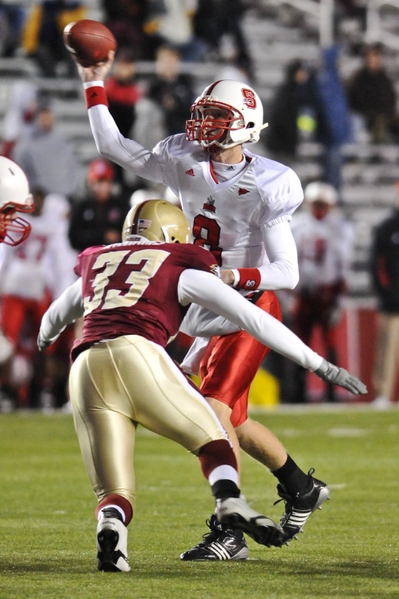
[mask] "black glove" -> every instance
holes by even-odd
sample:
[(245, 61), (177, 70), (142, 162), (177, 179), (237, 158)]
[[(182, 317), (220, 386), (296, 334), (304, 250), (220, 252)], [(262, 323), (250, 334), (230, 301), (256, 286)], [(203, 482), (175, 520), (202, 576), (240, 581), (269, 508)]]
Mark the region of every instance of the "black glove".
[(337, 366), (323, 359), (321, 366), (314, 372), (323, 380), (338, 385), (346, 389), (356, 395), (361, 394), (363, 395), (367, 393), (367, 387), (357, 378), (344, 369)]

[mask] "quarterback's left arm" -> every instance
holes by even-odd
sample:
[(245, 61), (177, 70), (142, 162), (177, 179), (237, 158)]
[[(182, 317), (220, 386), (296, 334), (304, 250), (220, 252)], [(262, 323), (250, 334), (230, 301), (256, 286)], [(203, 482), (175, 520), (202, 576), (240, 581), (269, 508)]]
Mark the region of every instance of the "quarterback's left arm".
[(256, 268), (241, 268), (221, 271), (221, 277), (224, 282), (236, 288), (251, 291), (259, 289), (260, 290), (294, 289), (299, 280), (299, 274), (297, 252), (296, 246), (288, 220), (285, 220), (271, 227), (262, 229), (263, 242), (269, 261)]
[(83, 315), (82, 290), (82, 283), (80, 278), (76, 282), (66, 289), (58, 299), (53, 302), (42, 318), (37, 344), (40, 351), (47, 349), (56, 340), (67, 325)]

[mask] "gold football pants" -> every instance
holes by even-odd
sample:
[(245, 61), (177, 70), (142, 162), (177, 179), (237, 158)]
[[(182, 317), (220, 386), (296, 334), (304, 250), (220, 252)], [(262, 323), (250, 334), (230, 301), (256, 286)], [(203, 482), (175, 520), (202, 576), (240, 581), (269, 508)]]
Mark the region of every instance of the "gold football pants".
[(69, 384), (75, 426), (84, 462), (95, 493), (99, 501), (114, 493), (122, 495), (135, 507), (134, 445), (136, 426), (140, 424), (152, 431), (179, 443), (193, 454), (197, 454), (201, 447), (210, 441), (228, 438), (215, 414), (202, 396), (188, 381), (163, 348), (140, 336), (132, 335), (98, 343), (80, 354), (71, 368)]

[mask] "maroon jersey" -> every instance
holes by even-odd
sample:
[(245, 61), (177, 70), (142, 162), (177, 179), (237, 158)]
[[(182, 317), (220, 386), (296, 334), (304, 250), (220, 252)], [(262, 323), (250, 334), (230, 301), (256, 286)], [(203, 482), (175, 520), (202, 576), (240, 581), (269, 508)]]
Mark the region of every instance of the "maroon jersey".
[(188, 244), (124, 242), (107, 246), (100, 246), (88, 248), (78, 256), (75, 273), (82, 278), (82, 294), (84, 309), (84, 323), (82, 337), (76, 341), (72, 350), (72, 359), (96, 342), (124, 335), (140, 335), (160, 345), (165, 347), (170, 337), (176, 335), (188, 307), (183, 307), (178, 300), (178, 283), (180, 275), (185, 269), (190, 268), (211, 272), (215, 272), (216, 267), (213, 255), (199, 246)]

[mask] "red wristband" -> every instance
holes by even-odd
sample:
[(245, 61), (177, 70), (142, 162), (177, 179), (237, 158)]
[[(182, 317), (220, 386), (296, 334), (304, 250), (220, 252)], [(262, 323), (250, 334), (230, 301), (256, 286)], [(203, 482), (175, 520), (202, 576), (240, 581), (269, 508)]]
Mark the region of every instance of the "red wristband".
[(261, 281), (261, 277), (259, 269), (255, 268), (238, 268), (239, 276), (240, 274), (240, 279), (236, 289), (252, 290), (256, 290), (259, 286)]
[(106, 94), (104, 88), (101, 86), (92, 86), (84, 90), (85, 94), (86, 105), (88, 109), (94, 106), (99, 105), (104, 105), (108, 107), (108, 103)]

